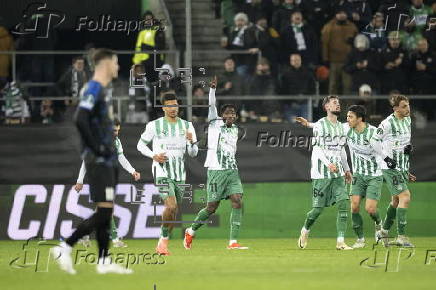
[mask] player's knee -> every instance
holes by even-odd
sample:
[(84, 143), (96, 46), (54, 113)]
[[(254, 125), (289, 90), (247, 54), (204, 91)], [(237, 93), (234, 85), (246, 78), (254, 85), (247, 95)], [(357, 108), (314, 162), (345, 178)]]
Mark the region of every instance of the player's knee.
[(365, 209), (368, 214), (372, 215), (376, 213), (376, 207), (374, 206), (366, 206)]
[(352, 213), (359, 213), (359, 203), (355, 202), (352, 202), (351, 205), (351, 209)]
[(216, 211), (218, 206), (214, 204), (208, 204), (206, 208), (206, 210), (207, 210), (209, 214), (214, 214)]
[(237, 198), (233, 200), (232, 201), (232, 208), (233, 208), (237, 209), (242, 208), (242, 200), (239, 196), (239, 198)]
[(176, 213), (177, 209), (177, 205), (174, 203), (170, 203), (166, 205), (166, 209), (172, 214)]

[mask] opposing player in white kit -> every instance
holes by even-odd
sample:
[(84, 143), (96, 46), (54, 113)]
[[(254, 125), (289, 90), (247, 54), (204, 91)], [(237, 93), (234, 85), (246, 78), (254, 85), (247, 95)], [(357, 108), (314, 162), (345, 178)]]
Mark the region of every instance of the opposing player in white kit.
[[(195, 157), (198, 152), (198, 147), (195, 143), (197, 142), (195, 131), (192, 123), (178, 117), (179, 110), (177, 97), (173, 94), (168, 93), (163, 96), (162, 103), (165, 116), (148, 123), (145, 130), (137, 144), (137, 149), (144, 155), (153, 159), (152, 171), (155, 179), (156, 184), (166, 184), (159, 187), (160, 195), (164, 202), (165, 208), (162, 215), (163, 223), (161, 227), (161, 235), (158, 244), (156, 248), (156, 252), (163, 255), (171, 255), (168, 249), (169, 235), (173, 228), (176, 217), (178, 206), (182, 200), (184, 192), (184, 188), (179, 184), (185, 184), (186, 177), (185, 164), (185, 153), (187, 152), (191, 157)], [(147, 146), (152, 141), (153, 151)]]

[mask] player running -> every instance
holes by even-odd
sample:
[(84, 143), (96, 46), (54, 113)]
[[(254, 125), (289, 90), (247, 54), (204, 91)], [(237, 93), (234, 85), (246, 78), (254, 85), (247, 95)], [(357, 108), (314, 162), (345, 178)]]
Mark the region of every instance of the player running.
[[(115, 117), (114, 124), (114, 136), (115, 138), (114, 143), (118, 157), (118, 161), (122, 166), (125, 170), (130, 173), (136, 182), (140, 179), (140, 173), (135, 170), (127, 159), (124, 154), (123, 149), (121, 142), (119, 138), (119, 133), (121, 126), (120, 121)], [(118, 237), (117, 230), (115, 223), (114, 217), (112, 215), (111, 224), (111, 236), (112, 242), (114, 247), (127, 247), (127, 244)], [(85, 162), (83, 160), (80, 170), (78, 178), (76, 184), (73, 188), (78, 192), (82, 191), (83, 186), (83, 182), (86, 172)], [(90, 242), (89, 235), (87, 235), (78, 241), (86, 247), (90, 247)], [(119, 183), (116, 180), (115, 184)]]
[(216, 76), (211, 83), (209, 94), (209, 110), (208, 117), (209, 121), (208, 134), (208, 148), (206, 160), (204, 165), (207, 169), (207, 206), (199, 212), (193, 224), (185, 230), (184, 247), (191, 250), (193, 240), (195, 233), (208, 219), (217, 209), (221, 200), (230, 199), (232, 207), (230, 219), (230, 240), (227, 249), (248, 249), (248, 247), (243, 247), (237, 242), (242, 218), (242, 200), (243, 190), (236, 161), (236, 154), (239, 128), (234, 124), (237, 118), (235, 105), (229, 104), (223, 105), (220, 110), (221, 119), (218, 117), (215, 94), (217, 82)]
[[(162, 217), (163, 223), (161, 227), (161, 235), (156, 248), (156, 252), (163, 255), (171, 255), (168, 249), (169, 235), (175, 224), (171, 222), (176, 220), (178, 205), (181, 204), (184, 192), (184, 188), (178, 184), (185, 184), (186, 177), (185, 164), (185, 155), (186, 151), (191, 157), (197, 156), (198, 150), (196, 135), (192, 123), (178, 117), (179, 110), (177, 97), (174, 94), (168, 93), (163, 96), (162, 100), (164, 116), (148, 123), (145, 130), (137, 144), (137, 149), (144, 155), (153, 159), (152, 169), (156, 184), (165, 185), (159, 187), (160, 194), (165, 206)], [(153, 151), (147, 146), (152, 141)]]
[[(347, 227), (349, 207), (349, 198), (346, 192), (345, 182), (351, 183), (352, 177), (347, 161), (347, 157), (345, 149), (346, 139), (346, 133), (342, 125), (337, 119), (341, 111), (340, 104), (338, 96), (331, 95), (324, 98), (323, 103), (323, 108), (327, 112), (327, 116), (317, 121), (313, 126), (314, 143), (311, 159), (311, 176), (313, 189), (312, 202), (312, 208), (308, 213), (298, 241), (298, 246), (302, 249), (306, 248), (310, 229), (324, 208), (336, 204), (338, 209), (336, 226), (337, 228), (337, 250), (353, 250), (345, 243), (344, 238)], [(297, 121), (305, 120), (302, 118), (297, 118)]]
[(72, 247), (84, 236), (96, 231), (99, 257), (96, 270), (100, 274), (110, 273), (127, 274), (133, 273), (132, 269), (126, 269), (110, 260), (108, 249), (110, 242), (109, 236), (110, 224), (112, 216), (115, 181), (116, 154), (113, 142), (113, 123), (109, 108), (110, 100), (106, 93), (106, 88), (113, 79), (117, 77), (119, 68), (117, 55), (113, 51), (106, 49), (97, 49), (93, 56), (95, 67), (93, 78), (83, 88), (80, 95), (80, 101), (75, 118), (75, 122), (81, 137), (83, 145), (82, 157), (85, 162), (88, 173), (91, 199), (96, 203), (96, 211), (92, 216), (81, 222), (71, 236), (58, 246), (52, 248), (52, 254), (58, 263), (61, 269), (71, 274), (76, 274), (71, 256)]
[(366, 198), (365, 209), (375, 224), (376, 241), (378, 241), (377, 233), (381, 230), (382, 223), (377, 206), (380, 199), (383, 182), (381, 168), (386, 162), (386, 166), (390, 168), (395, 168), (397, 162), (382, 153), (381, 141), (376, 133), (377, 128), (365, 122), (366, 114), (365, 107), (358, 105), (353, 105), (348, 109), (347, 118), (347, 123), (344, 123), (344, 127), (348, 127), (347, 142), (351, 154), (353, 173), (353, 179), (351, 191), (351, 205), (353, 228), (358, 238), (352, 248), (362, 248), (366, 245), (363, 233), (363, 220), (360, 214), (360, 203), (363, 198)]
[(412, 151), (411, 138), (411, 129), (410, 106), (408, 98), (403, 95), (395, 95), (391, 97), (390, 102), (394, 112), (384, 120), (382, 121), (377, 130), (378, 138), (382, 140), (382, 146), (383, 152), (397, 163), (396, 169), (391, 169), (384, 165), (382, 169), (384, 179), (391, 194), (391, 201), (387, 209), (387, 213), (382, 228), (379, 233), (385, 246), (388, 246), (388, 232), (393, 224), (395, 219), (397, 219), (397, 231), (398, 235), (395, 241), (390, 244), (406, 247), (414, 247), (405, 234), (405, 230), (407, 223), (407, 211), (410, 201), (410, 192), (408, 188), (408, 181), (415, 181), (416, 177), (409, 172), (409, 156)]

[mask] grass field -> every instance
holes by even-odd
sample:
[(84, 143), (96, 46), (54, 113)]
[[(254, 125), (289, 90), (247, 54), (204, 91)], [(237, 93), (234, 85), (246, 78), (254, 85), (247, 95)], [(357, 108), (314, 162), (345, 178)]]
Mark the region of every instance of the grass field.
[[(82, 290), (93, 289), (114, 289), (125, 290), (129, 289), (153, 290), (155, 285), (157, 290), (187, 289), (191, 290), (240, 289), (392, 289), (434, 289), (436, 270), (436, 255), (436, 238), (419, 237), (412, 240), (416, 245), (413, 256), (409, 257), (411, 252), (406, 251), (402, 252), (396, 247), (389, 248), (389, 258), (386, 265), (371, 268), (372, 262), (360, 266), (362, 261), (368, 258), (372, 261), (375, 252), (370, 245), (363, 249), (348, 251), (335, 251), (335, 239), (315, 238), (310, 240), (307, 250), (296, 249), (296, 239), (252, 239), (244, 240), (244, 244), (250, 247), (250, 250), (232, 251), (225, 249), (226, 239), (196, 239), (192, 251), (186, 251), (183, 247), (180, 239), (174, 239), (170, 245), (172, 256), (166, 257), (163, 265), (133, 265), (134, 274), (125, 276), (113, 275), (100, 276), (96, 274), (94, 265), (82, 264), (76, 266), (77, 275), (73, 276), (60, 271), (54, 263), (49, 263), (48, 272), (35, 272), (34, 267), (22, 269), (10, 267), (9, 262), (21, 253), (22, 242), (0, 241), (0, 289), (4, 290), (25, 289), (40, 290), (78, 289)], [(136, 253), (153, 252), (156, 240), (128, 240), (128, 248), (112, 250), (116, 253)], [(384, 259), (387, 249), (380, 247), (376, 247), (380, 262)], [(96, 251), (95, 244), (89, 251)], [(427, 250), (435, 250), (430, 252), (426, 260)], [(74, 250), (84, 249), (81, 245)]]

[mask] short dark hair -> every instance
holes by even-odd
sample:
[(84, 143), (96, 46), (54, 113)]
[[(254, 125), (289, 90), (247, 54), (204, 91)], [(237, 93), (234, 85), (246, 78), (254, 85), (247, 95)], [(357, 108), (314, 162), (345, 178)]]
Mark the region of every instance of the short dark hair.
[(114, 124), (114, 126), (120, 126), (121, 124), (121, 123), (119, 118), (115, 117), (113, 122)]
[(164, 105), (166, 101), (173, 100), (174, 100), (178, 101), (177, 96), (173, 93), (166, 93), (162, 95), (161, 100), (161, 104)]
[(229, 56), (225, 58), (224, 61), (225, 62), (228, 60), (233, 60), (231, 61), (235, 62), (234, 58), (230, 56)]
[(113, 50), (104, 48), (99, 48), (101, 49), (96, 49), (92, 57), (94, 65), (98, 65), (100, 61), (104, 60), (105, 59), (112, 59), (115, 54), (116, 56), (116, 54)]
[(353, 105), (349, 107), (348, 110), (349, 111), (353, 112), (356, 116), (357, 118), (361, 117), (363, 122), (364, 122), (366, 118), (366, 110), (364, 106), (360, 105)]
[(220, 115), (222, 115), (227, 108), (233, 108), (236, 112), (237, 110), (237, 109), (236, 105), (232, 104), (223, 104), (220, 108)]
[(324, 98), (322, 102), (322, 107), (324, 111), (325, 109), (325, 105), (330, 102), (330, 100), (334, 99), (338, 99), (339, 101), (339, 96), (335, 95), (331, 95), (324, 97)]
[(72, 61), (73, 65), (76, 61), (80, 60), (84, 60), (83, 61), (85, 60), (83, 56), (77, 56), (73, 58)]
[(391, 96), (389, 102), (392, 107), (399, 106), (400, 102), (403, 101), (409, 102), (409, 99), (404, 95), (399, 94), (395, 94)]

